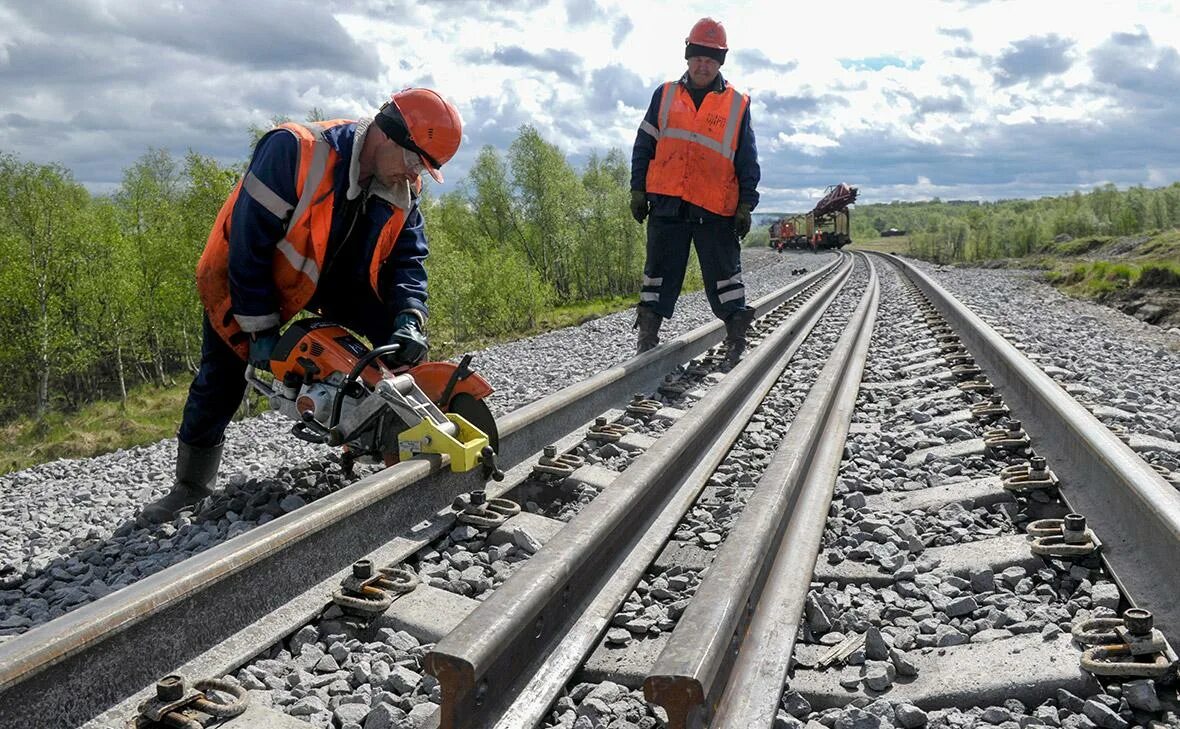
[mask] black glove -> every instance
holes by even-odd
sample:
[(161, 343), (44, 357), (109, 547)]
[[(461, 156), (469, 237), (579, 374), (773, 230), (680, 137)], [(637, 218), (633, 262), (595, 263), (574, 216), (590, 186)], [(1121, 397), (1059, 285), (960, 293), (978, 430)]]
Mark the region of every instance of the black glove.
[(279, 327), (272, 327), (250, 334), (249, 353), (249, 363), (259, 369), (270, 370), (271, 355), (279, 339)]
[(422, 327), (423, 320), (415, 313), (405, 311), (397, 315), (394, 326), (394, 330), (389, 339), (388, 344), (400, 344), (400, 349), (388, 357), (396, 364), (401, 365), (414, 365), (423, 360), (427, 353), (428, 347), (427, 336)]
[(639, 190), (631, 190), (631, 196), (630, 209), (634, 218), (638, 223), (642, 224), (647, 216), (648, 212), (648, 203), (645, 191)]
[(742, 238), (749, 233), (751, 226), (751, 209), (749, 204), (743, 203), (739, 204), (735, 216), (735, 231), (738, 238)]

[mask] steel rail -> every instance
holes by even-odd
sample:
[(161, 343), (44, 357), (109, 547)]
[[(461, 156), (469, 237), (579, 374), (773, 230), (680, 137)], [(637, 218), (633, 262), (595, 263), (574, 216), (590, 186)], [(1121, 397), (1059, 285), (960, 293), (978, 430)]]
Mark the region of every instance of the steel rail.
[(538, 725), (597, 644), (613, 618), (651, 564), (655, 561), (722, 461), (741, 434), (769, 391), (781, 377), (781, 373), (822, 317), (838, 292), (833, 289), (804, 317), (793, 340), (749, 392), (745, 403), (716, 433), (709, 454), (698, 459), (693, 471), (677, 485), (659, 515), (642, 527), (643, 536), (621, 563), (611, 571), (609, 577), (528, 681), (517, 693), (495, 723), (494, 729), (516, 729)]
[(908, 262), (894, 256), (887, 256), (928, 298), (952, 326), (992, 384), (1001, 392), (1011, 412), (1035, 438), (1036, 452), (1047, 457), (1064, 485), (1058, 492), (1070, 510), (1083, 514), (1102, 541), (1101, 555), (1120, 589), (1133, 606), (1144, 606), (1153, 612), (1157, 626), (1175, 646), (1180, 638), (1180, 602), (1174, 598), (1180, 581), (1180, 494), (1131, 449), (1026, 356), (935, 281)]
[(645, 698), (667, 710), (669, 729), (710, 726), (718, 704), (759, 701), (770, 706), (770, 721), (759, 723), (728, 722), (725, 726), (772, 726), (800, 616), (791, 613), (796, 606), (800, 612), (809, 586), (876, 317), (879, 292), (876, 270), (870, 267), (870, 280), (863, 297), (732, 529), (644, 682)]
[(712, 726), (716, 729), (745, 729), (774, 727), (798, 631), (821, 543), (864, 368), (866, 364), (880, 297), (875, 272), (865, 317), (834, 403), (829, 412), (823, 438), (814, 454), (785, 533), (776, 553), (770, 576), (763, 587), (756, 611), (750, 621), (747, 634), (719, 702)]
[[(426, 670), (438, 678), (442, 688), (441, 726), (445, 729), (465, 729), (492, 725), (533, 677), (620, 564), (644, 536), (645, 527), (659, 514), (674, 488), (693, 470), (698, 460), (706, 460), (718, 428), (739, 410), (746, 394), (787, 347), (804, 316), (799, 311), (754, 350), (683, 417), (551, 539), (503, 585), (471, 613), (426, 656)], [(804, 306), (809, 311), (845, 280), (852, 266), (851, 256), (845, 269)]]
[[(315, 609), (283, 613), (283, 606), (305, 596), (306, 588), (344, 577), (352, 562), (378, 550), (397, 535), (414, 535), (421, 519), (446, 508), (455, 496), (479, 485), (475, 476), (444, 471), (445, 458), (425, 457), (401, 463), (82, 607), (0, 645), (0, 727), (76, 726), (152, 686), (155, 680), (240, 634), (250, 633), (258, 651), (313, 619), (326, 600), (304, 601)], [(652, 387), (675, 365), (702, 352), (722, 340), (722, 325), (718, 321), (676, 338), (647, 353), (512, 412), (501, 418), (501, 467), (508, 469), (535, 456), (545, 444), (637, 391)], [(836, 270), (838, 260), (755, 303), (761, 314)], [(260, 632), (257, 624), (269, 615), (282, 615)], [(332, 528), (347, 521), (349, 529)]]

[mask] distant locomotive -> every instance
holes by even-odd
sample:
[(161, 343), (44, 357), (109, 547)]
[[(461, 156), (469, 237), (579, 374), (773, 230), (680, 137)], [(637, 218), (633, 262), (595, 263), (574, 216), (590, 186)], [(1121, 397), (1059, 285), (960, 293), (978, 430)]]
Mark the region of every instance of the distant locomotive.
[(779, 251), (789, 248), (818, 250), (823, 249), (838, 249), (851, 242), (850, 231), (850, 205), (856, 201), (858, 188), (843, 183), (827, 187), (824, 196), (811, 212), (782, 218), (771, 224), (769, 246)]

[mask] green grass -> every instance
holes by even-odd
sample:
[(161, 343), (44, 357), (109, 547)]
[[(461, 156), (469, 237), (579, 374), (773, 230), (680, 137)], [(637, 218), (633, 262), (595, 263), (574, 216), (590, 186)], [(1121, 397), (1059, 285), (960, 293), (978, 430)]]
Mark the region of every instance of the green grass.
[(895, 236), (893, 237), (884, 237), (865, 240), (854, 240), (853, 244), (848, 247), (849, 250), (862, 250), (887, 253), (900, 254), (907, 254), (909, 250), (909, 236)]
[(1051, 244), (1052, 252), (1064, 256), (1077, 256), (1097, 249), (1113, 240), (1111, 237), (1101, 236), (1090, 236), (1073, 240), (1062, 243), (1055, 243)]
[(1063, 262), (1055, 269), (1045, 274), (1049, 282), (1076, 296), (1087, 298), (1100, 298), (1117, 291), (1138, 288), (1180, 288), (1180, 261), (1157, 261), (1138, 263), (1101, 260), (1075, 263)]
[[(52, 412), (39, 422), (31, 418), (23, 418), (0, 426), (0, 475), (61, 458), (87, 458), (118, 450), (147, 444), (173, 437), (179, 424), (191, 377), (177, 374), (178, 385), (167, 388), (146, 385), (130, 390), (126, 410), (122, 409), (117, 401), (94, 402), (73, 413)], [(636, 295), (603, 298), (554, 308), (540, 315), (536, 328), (499, 337), (489, 337), (457, 343), (448, 341), (441, 335), (432, 338), (431, 358), (446, 359), (496, 344), (582, 323), (634, 307)], [(684, 292), (701, 289), (698, 273), (686, 277)], [(254, 412), (261, 406), (260, 401), (253, 400)], [(690, 273), (697, 264), (690, 260)], [(479, 363), (477, 358), (473, 365), (478, 369)]]
[(94, 402), (73, 413), (51, 412), (40, 422), (30, 418), (23, 418), (0, 427), (0, 474), (61, 458), (80, 458), (93, 456), (170, 437), (175, 433), (188, 387), (187, 383), (169, 388), (142, 386), (129, 392), (127, 407), (124, 411), (117, 402)]

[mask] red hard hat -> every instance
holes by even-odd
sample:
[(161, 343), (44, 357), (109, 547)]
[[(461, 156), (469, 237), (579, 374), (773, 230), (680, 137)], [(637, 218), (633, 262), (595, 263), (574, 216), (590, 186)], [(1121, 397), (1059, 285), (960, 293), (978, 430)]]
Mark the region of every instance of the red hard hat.
[(711, 18), (707, 17), (701, 19), (696, 22), (685, 40), (686, 44), (693, 44), (721, 50), (728, 50), (726, 33), (721, 23)]
[(438, 168), (453, 158), (460, 145), (462, 134), (462, 120), (456, 108), (433, 90), (421, 88), (407, 88), (393, 95), (391, 101), (401, 114), (410, 139), (410, 145), (402, 145), (418, 153), (428, 171), (435, 180), (441, 183), (444, 179)]

